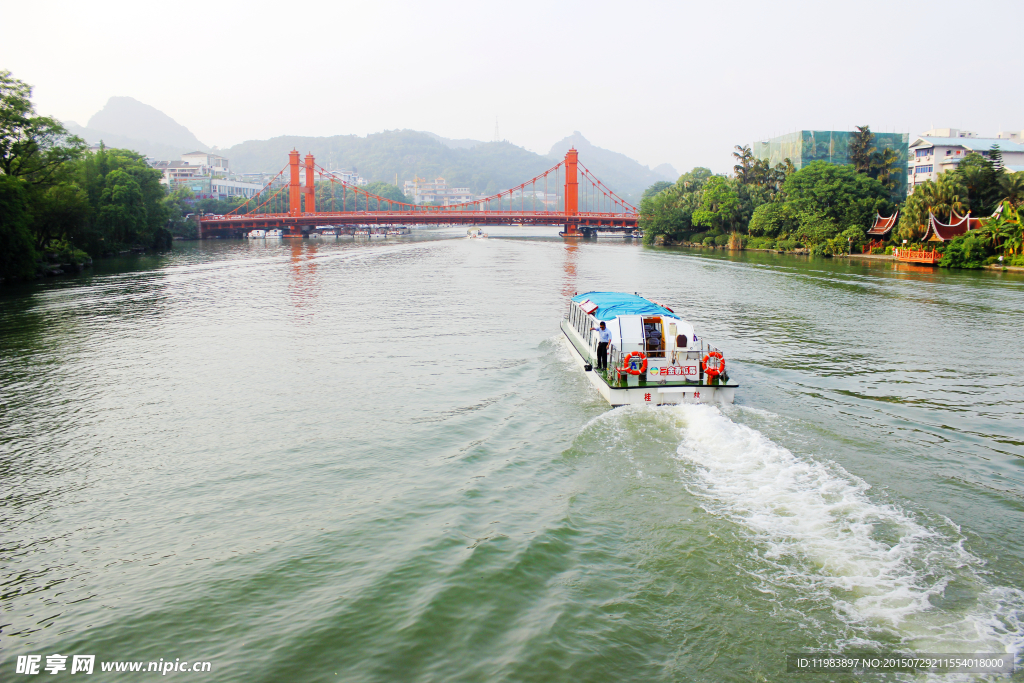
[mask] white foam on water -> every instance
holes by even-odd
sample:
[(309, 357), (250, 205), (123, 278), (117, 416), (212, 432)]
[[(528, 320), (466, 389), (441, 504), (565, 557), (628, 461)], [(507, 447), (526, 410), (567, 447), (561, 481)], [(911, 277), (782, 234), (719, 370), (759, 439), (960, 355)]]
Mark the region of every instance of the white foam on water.
[[(834, 614), (854, 632), (836, 647), (868, 644), (882, 634), (920, 652), (1020, 652), (1024, 644), (1024, 591), (989, 584), (979, 570), (985, 562), (967, 550), (958, 527), (921, 523), (897, 506), (873, 501), (868, 495), (869, 485), (838, 465), (796, 455), (750, 427), (733, 422), (715, 406), (685, 405), (668, 409), (681, 416), (681, 440), (676, 457), (697, 467), (686, 467), (686, 486), (704, 501), (708, 512), (726, 517), (744, 528), (758, 562), (756, 573), (767, 591), (794, 593), (832, 607)], [(976, 598), (969, 610), (944, 609), (933, 606), (952, 582)]]

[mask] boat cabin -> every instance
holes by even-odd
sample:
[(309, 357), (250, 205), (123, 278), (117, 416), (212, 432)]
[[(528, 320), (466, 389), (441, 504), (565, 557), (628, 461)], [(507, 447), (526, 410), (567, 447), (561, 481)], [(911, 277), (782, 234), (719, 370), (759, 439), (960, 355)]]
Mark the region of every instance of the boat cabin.
[(695, 379), (699, 373), (696, 367), (702, 344), (691, 325), (666, 307), (638, 296), (618, 293), (592, 292), (574, 297), (569, 306), (567, 321), (595, 358), (599, 336), (596, 330), (601, 322), (605, 323), (611, 337), (608, 358), (610, 367), (619, 366), (630, 353), (641, 352), (646, 356), (649, 376)]

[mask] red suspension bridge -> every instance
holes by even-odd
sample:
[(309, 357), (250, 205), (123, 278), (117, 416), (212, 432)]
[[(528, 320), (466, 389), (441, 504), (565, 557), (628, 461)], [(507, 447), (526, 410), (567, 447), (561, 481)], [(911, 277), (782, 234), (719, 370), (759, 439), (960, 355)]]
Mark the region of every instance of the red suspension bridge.
[[(579, 237), (595, 232), (630, 230), (636, 228), (639, 215), (636, 207), (619, 197), (579, 162), (577, 149), (570, 149), (563, 160), (543, 173), (513, 188), (469, 202), (440, 206), (410, 204), (379, 196), (340, 178), (316, 164), (312, 154), (308, 154), (300, 166), (300, 152), (293, 150), (289, 155), (289, 163), (257, 194), (228, 214), (197, 216), (200, 237), (240, 237), (254, 229), (282, 229), (286, 237), (302, 237), (321, 227), (463, 224), (468, 225), (551, 225), (563, 227), (562, 236)], [(555, 193), (548, 195), (549, 180)], [(300, 182), (304, 167), (305, 183)]]

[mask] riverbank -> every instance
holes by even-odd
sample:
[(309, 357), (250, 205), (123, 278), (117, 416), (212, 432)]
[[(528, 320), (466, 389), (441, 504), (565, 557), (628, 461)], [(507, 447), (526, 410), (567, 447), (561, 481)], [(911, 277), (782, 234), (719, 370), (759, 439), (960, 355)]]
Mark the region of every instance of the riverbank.
[[(693, 243), (677, 243), (663, 244), (654, 246), (667, 246), (691, 248), (705, 250), (732, 252), (736, 251), (770, 253), (784, 255), (798, 255), (807, 256), (811, 251), (807, 248), (802, 248), (790, 250), (744, 248), (740, 250), (731, 250), (726, 246), (715, 246)], [(878, 254), (847, 254), (830, 257), (836, 259), (844, 258), (854, 260), (897, 262), (892, 255)], [(1024, 267), (1016, 266), (1007, 266), (995, 264), (991, 264), (981, 267), (985, 270), (1000, 271), (1019, 273), (1024, 273)]]

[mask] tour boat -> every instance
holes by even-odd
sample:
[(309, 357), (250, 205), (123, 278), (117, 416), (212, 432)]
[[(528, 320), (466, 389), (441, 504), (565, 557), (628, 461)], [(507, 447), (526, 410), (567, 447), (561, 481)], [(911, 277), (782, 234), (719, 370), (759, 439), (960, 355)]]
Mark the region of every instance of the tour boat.
[(638, 229), (634, 229), (631, 235), (633, 239), (640, 239), (644, 236), (643, 235), (642, 231)]
[(266, 231), (257, 229), (258, 230), (253, 230), (247, 234), (247, 237), (252, 239), (265, 238), (266, 236)]
[(272, 229), (266, 231), (266, 238), (283, 238), (285, 232), (281, 229)]
[(474, 228), (467, 231), (467, 237), (475, 239), (483, 239), (488, 237), (487, 233), (483, 232), (483, 230), (478, 228)]
[[(738, 385), (729, 381), (722, 352), (697, 335), (692, 325), (663, 304), (632, 294), (613, 292), (587, 292), (573, 297), (561, 324), (565, 340), (574, 359), (598, 391), (612, 406), (631, 405), (658, 405), (688, 403), (733, 403)], [(607, 354), (608, 369), (597, 369), (598, 327), (603, 320), (611, 336)]]
[(334, 229), (326, 229), (322, 231), (321, 231), (320, 235), (323, 236), (336, 236), (337, 234), (336, 230)]
[(363, 228), (355, 229), (354, 236), (359, 237), (369, 237), (370, 233), (369, 229)]

